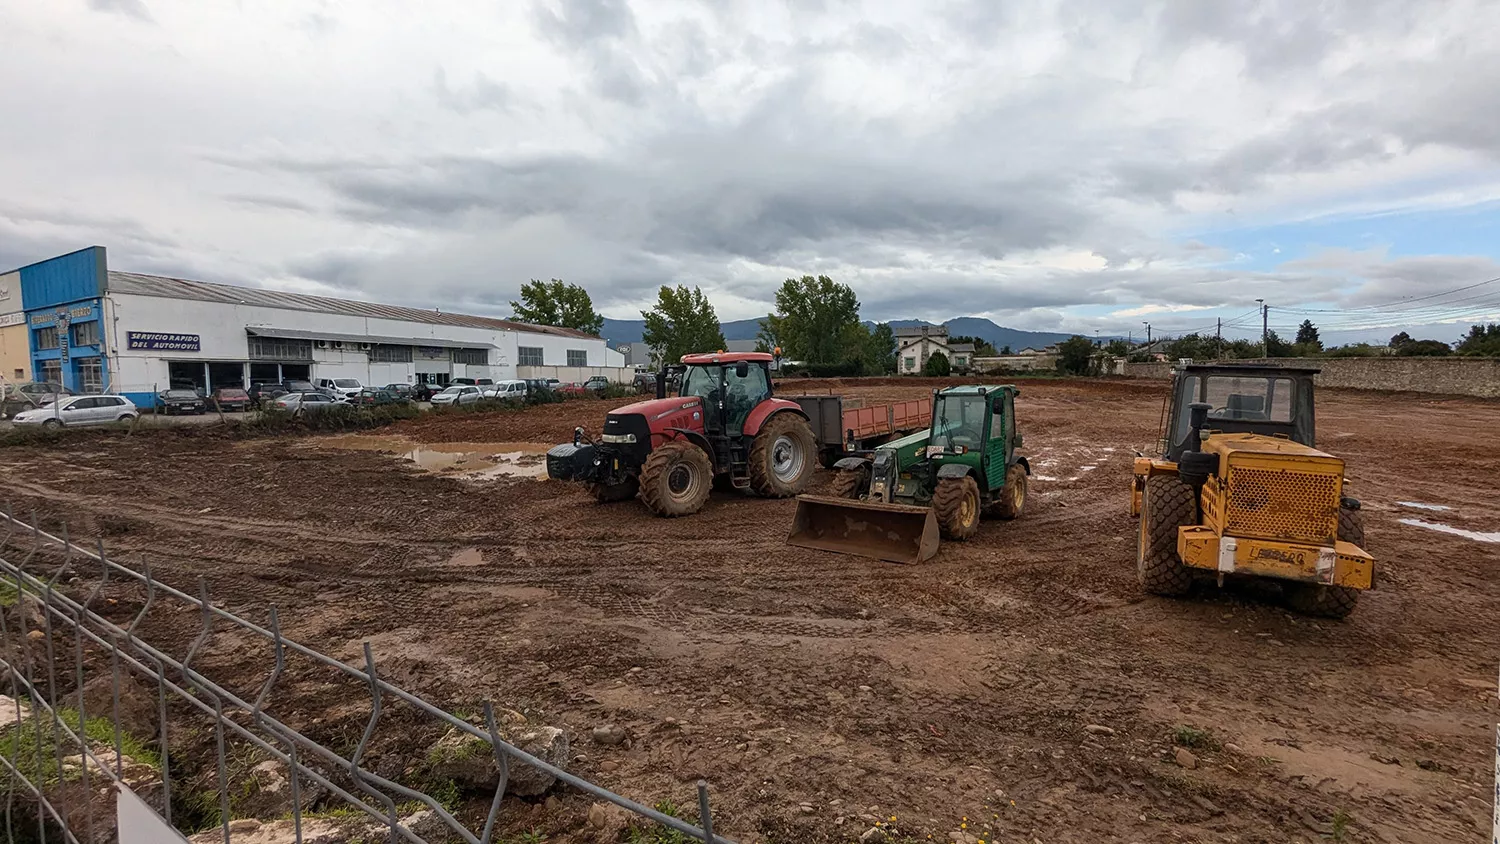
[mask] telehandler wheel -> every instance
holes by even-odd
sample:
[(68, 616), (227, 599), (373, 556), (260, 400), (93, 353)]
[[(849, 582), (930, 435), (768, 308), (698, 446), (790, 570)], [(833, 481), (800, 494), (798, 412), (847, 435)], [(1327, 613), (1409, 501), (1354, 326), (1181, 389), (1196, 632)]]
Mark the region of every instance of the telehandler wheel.
[(972, 477), (939, 479), (933, 498), (933, 505), (942, 536), (948, 539), (962, 541), (972, 537), (977, 531), (980, 519), (980, 498), (978, 485)]
[(1006, 520), (1016, 519), (1023, 513), (1027, 492), (1027, 475), (1025, 467), (1016, 462), (1007, 469), (1004, 488), (995, 502), (993, 509), (995, 517)]
[(869, 472), (864, 469), (846, 469), (837, 471), (830, 487), (829, 495), (839, 498), (857, 499), (867, 491), (869, 484)]
[(1361, 510), (1345, 507), (1340, 507), (1337, 538), (1342, 541), (1347, 541), (1364, 549), (1365, 535), (1364, 525)]
[(636, 496), (640, 487), (638, 478), (630, 477), (624, 481), (613, 484), (606, 484), (592, 483), (588, 485), (589, 490), (599, 503), (614, 503), (629, 500)]
[(712, 484), (712, 468), (707, 454), (695, 445), (680, 441), (667, 443), (651, 451), (640, 472), (640, 497), (648, 509), (658, 516), (674, 517), (692, 514), (700, 511), (707, 501)]
[(781, 498), (794, 496), (804, 491), (812, 477), (817, 459), (817, 447), (812, 430), (806, 420), (789, 412), (783, 412), (773, 417), (754, 437), (748, 456), (748, 472), (751, 488), (762, 496)]
[(1154, 594), (1172, 596), (1185, 594), (1192, 585), (1192, 573), (1179, 557), (1177, 551), (1178, 527), (1196, 524), (1196, 511), (1193, 488), (1175, 476), (1161, 475), (1147, 479), (1139, 527), (1138, 558), (1138, 576), (1143, 589)]
[(1356, 607), (1360, 590), (1344, 587), (1302, 583), (1290, 583), (1285, 586), (1288, 603), (1294, 611), (1305, 614), (1338, 619), (1347, 617)]

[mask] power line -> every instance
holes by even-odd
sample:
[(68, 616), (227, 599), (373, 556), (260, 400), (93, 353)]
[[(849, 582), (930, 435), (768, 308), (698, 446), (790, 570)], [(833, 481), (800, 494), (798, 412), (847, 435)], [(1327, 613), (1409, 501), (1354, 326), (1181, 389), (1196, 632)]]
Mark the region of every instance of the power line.
[(1500, 276), (1450, 290), (1419, 297), (1403, 299), (1392, 302), (1374, 305), (1356, 306), (1339, 309), (1317, 309), (1277, 308), (1292, 313), (1340, 313), (1357, 312), (1386, 309), (1398, 309), (1408, 306), (1412, 303), (1438, 298), (1500, 282)]

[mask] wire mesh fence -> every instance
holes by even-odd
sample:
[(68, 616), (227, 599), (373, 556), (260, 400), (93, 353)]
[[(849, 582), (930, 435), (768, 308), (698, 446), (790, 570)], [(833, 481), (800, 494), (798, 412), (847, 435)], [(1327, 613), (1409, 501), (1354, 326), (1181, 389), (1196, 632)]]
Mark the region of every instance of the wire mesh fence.
[[(492, 842), (505, 824), (506, 797), (539, 794), (555, 783), (591, 796), (616, 814), (710, 844), (734, 844), (715, 833), (706, 782), (696, 788), (699, 825), (638, 803), (567, 772), (567, 741), (556, 728), (531, 729), (518, 713), (483, 702), (474, 713), (451, 712), (386, 681), (371, 645), (365, 643), (357, 666), (284, 637), (277, 608), (269, 606), (264, 627), (215, 605), (202, 581), (195, 596), (160, 581), (146, 565), (133, 569), (108, 556), (101, 541), (90, 548), (39, 528), (35, 515), (23, 522), (6, 509), (0, 517), (0, 761), (5, 770), (4, 841), (85, 844), (128, 840), (120, 819), (142, 805), (167, 828), (194, 834), (193, 842), (224, 841), (252, 829), (277, 841)], [(455, 781), (432, 778), (439, 766), (468, 770), (465, 785), (483, 784), (486, 792), (459, 795)], [(235, 820), (248, 814), (271, 821)]]

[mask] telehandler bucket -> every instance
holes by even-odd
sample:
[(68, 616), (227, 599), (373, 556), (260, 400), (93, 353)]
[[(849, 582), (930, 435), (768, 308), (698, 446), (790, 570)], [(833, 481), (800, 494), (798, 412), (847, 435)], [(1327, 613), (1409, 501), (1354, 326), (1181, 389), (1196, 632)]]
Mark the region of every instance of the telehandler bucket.
[(898, 504), (862, 501), (835, 497), (802, 495), (797, 498), (797, 510), (787, 543), (791, 545), (863, 556), (892, 562), (912, 564), (925, 561), (936, 555), (940, 542), (938, 523), (931, 508)]

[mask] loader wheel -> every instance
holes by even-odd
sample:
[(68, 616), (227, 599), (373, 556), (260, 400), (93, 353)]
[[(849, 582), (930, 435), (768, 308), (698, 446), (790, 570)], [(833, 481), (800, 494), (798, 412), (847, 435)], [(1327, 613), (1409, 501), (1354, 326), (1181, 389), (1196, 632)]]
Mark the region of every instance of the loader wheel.
[(1161, 475), (1147, 479), (1139, 526), (1138, 559), (1138, 576), (1143, 589), (1154, 594), (1172, 596), (1184, 595), (1192, 585), (1192, 573), (1177, 554), (1178, 527), (1196, 524), (1195, 491), (1175, 476)]
[(1349, 542), (1364, 549), (1365, 536), (1364, 525), (1361, 511), (1356, 509), (1340, 507), (1337, 535), (1338, 540)]
[(977, 531), (981, 504), (978, 485), (972, 477), (940, 479), (932, 501), (943, 538), (961, 541), (971, 538)]
[(836, 472), (830, 488), (830, 495), (837, 498), (858, 499), (866, 492), (869, 484), (869, 475), (866, 469), (846, 469)]
[(1302, 583), (1292, 583), (1285, 586), (1288, 603), (1293, 610), (1304, 614), (1339, 619), (1345, 618), (1356, 608), (1360, 590), (1344, 587)]
[(804, 491), (813, 474), (817, 458), (817, 448), (811, 428), (805, 420), (791, 413), (780, 413), (769, 421), (754, 438), (748, 456), (748, 471), (751, 487), (759, 495), (780, 498), (791, 497)]
[(640, 486), (638, 478), (630, 477), (624, 481), (613, 484), (592, 483), (588, 485), (589, 490), (599, 503), (614, 503), (628, 500), (636, 496)]
[(1023, 513), (1027, 492), (1027, 475), (1025, 467), (1016, 462), (1007, 469), (1005, 486), (995, 503), (994, 510), (996, 517), (1010, 521), (1017, 518)]
[(712, 468), (706, 453), (694, 445), (684, 442), (668, 442), (652, 451), (643, 466), (639, 477), (640, 497), (647, 508), (657, 516), (674, 517), (692, 514), (701, 510), (708, 498), (712, 483)]

